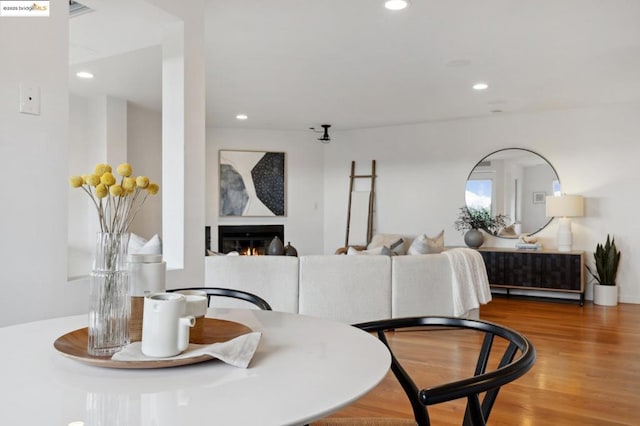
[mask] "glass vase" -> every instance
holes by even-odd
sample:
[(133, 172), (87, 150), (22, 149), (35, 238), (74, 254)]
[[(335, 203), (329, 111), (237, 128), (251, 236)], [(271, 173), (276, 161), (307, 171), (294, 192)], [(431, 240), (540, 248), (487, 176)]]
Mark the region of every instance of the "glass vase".
[(90, 283), (89, 304), (88, 341), (87, 351), (89, 355), (98, 356), (110, 356), (121, 349), (129, 343), (129, 326), (130, 310), (129, 279), (126, 262), (126, 257), (129, 238), (129, 233), (117, 233), (99, 232), (97, 235), (96, 248)]

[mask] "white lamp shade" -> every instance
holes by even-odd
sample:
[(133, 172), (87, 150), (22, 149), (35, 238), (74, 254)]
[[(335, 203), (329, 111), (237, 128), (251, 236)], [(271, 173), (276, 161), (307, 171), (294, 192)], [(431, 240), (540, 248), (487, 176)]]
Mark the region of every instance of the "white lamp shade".
[(564, 194), (559, 196), (546, 196), (546, 217), (580, 217), (584, 215), (584, 200), (582, 196), (578, 195), (568, 195)]

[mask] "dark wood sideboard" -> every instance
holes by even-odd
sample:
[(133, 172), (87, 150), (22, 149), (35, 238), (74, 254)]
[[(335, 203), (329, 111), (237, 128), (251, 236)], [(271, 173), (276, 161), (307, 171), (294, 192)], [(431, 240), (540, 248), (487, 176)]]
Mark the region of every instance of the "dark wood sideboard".
[(584, 303), (584, 251), (578, 251), (562, 252), (554, 250), (521, 250), (505, 248), (483, 247), (478, 249), (482, 256), (486, 266), (489, 282), (491, 287), (507, 289), (507, 294), (510, 289), (516, 289), (576, 293), (580, 296), (579, 300), (581, 307)]

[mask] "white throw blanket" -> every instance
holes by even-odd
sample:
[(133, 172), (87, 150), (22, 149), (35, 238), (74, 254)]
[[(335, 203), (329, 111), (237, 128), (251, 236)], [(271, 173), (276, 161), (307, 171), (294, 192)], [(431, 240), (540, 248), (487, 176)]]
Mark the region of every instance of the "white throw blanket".
[(473, 309), (479, 308), (480, 304), (485, 304), (492, 300), (486, 269), (481, 254), (475, 250), (467, 248), (456, 248), (442, 252), (448, 257), (452, 272), (453, 296), (454, 315), (458, 317), (466, 314)]

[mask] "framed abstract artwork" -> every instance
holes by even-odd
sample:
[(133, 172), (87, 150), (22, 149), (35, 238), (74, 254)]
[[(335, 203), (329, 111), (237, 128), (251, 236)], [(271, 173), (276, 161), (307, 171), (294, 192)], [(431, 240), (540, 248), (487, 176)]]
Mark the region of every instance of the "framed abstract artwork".
[(285, 152), (246, 151), (219, 150), (219, 216), (285, 216), (286, 212), (285, 173)]
[(533, 192), (533, 204), (544, 204), (546, 200), (546, 192)]

